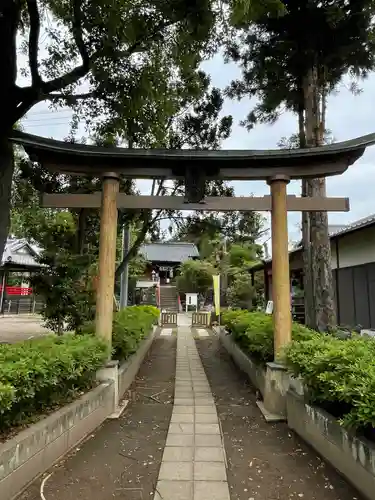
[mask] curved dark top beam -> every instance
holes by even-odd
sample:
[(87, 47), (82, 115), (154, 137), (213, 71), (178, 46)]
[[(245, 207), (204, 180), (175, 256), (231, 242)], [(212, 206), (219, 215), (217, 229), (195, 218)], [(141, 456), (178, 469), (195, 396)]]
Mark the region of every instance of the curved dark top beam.
[(183, 178), (187, 169), (194, 168), (206, 171), (208, 178), (215, 178), (237, 180), (245, 179), (250, 180), (265, 179), (278, 175), (285, 175), (293, 179), (334, 175), (341, 174), (362, 155), (367, 147), (375, 143), (375, 133), (344, 142), (313, 148), (285, 150), (281, 149), (273, 150), (181, 150), (133, 149), (109, 147), (100, 147), (70, 143), (37, 136), (14, 130), (9, 140), (24, 147), (31, 159), (39, 162), (49, 169), (69, 174), (98, 176), (106, 172), (117, 172), (133, 178)]

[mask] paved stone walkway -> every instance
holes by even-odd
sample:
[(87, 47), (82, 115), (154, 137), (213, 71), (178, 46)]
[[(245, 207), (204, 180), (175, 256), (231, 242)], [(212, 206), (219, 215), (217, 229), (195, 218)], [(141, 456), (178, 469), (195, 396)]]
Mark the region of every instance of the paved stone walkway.
[(178, 327), (178, 333), (174, 406), (156, 489), (154, 500), (206, 500), (211, 497), (217, 500), (230, 500), (229, 491), (226, 474), (225, 455), (219, 422), (213, 397), (191, 331), (190, 327)]

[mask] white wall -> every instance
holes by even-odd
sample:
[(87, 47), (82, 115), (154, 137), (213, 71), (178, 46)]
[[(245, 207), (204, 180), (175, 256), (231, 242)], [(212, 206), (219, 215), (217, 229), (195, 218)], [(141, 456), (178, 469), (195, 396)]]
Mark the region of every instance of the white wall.
[[(367, 263), (375, 262), (375, 227), (370, 227), (365, 229), (356, 231), (347, 235), (338, 238), (339, 256), (339, 267), (341, 268), (350, 267)], [(331, 244), (332, 260), (332, 268), (337, 269), (336, 254), (336, 243), (334, 239)]]

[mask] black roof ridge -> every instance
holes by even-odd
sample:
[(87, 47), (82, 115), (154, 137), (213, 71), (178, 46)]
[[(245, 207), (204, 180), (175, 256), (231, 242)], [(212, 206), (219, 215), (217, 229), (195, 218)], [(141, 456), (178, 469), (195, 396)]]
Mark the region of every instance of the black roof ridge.
[(179, 149), (144, 149), (138, 148), (132, 149), (121, 147), (105, 147), (83, 144), (74, 143), (43, 137), (17, 130), (12, 130), (9, 139), (22, 145), (37, 146), (41, 148), (63, 152), (68, 152), (85, 155), (107, 156), (110, 155), (117, 157), (125, 156), (130, 158), (139, 157), (156, 156), (161, 157), (204, 157), (208, 158), (223, 157), (227, 156), (240, 158), (269, 156), (286, 157), (317, 156), (323, 154), (327, 154), (362, 148), (375, 143), (375, 133), (368, 134), (352, 139), (318, 147), (289, 149), (268, 149), (264, 150), (258, 149), (213, 150)]

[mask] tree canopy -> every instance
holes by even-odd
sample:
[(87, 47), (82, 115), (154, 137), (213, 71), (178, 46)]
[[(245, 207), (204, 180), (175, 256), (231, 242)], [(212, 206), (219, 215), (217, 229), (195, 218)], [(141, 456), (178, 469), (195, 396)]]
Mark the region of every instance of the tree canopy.
[[(258, 102), (241, 123), (250, 130), (257, 123), (274, 123), (285, 110), (295, 113), (297, 134), (291, 144), (300, 147), (312, 147), (322, 145), (325, 140), (327, 105), (327, 95), (338, 87), (344, 76), (348, 74), (355, 78), (364, 77), (374, 68), (374, 54), (373, 17), (375, 4), (370, 0), (281, 0), (281, 6), (273, 6), (272, 10), (258, 11), (256, 16), (232, 16), (232, 22), (237, 31), (237, 36), (229, 40), (226, 49), (226, 57), (240, 65), (241, 77), (231, 83), (226, 93), (233, 98), (256, 97)], [(321, 330), (326, 330), (336, 325), (327, 212), (315, 212), (303, 215), (304, 266), (306, 310), (308, 325)], [(325, 179), (313, 179), (302, 182), (302, 196), (326, 196)]]
[[(198, 69), (200, 62), (214, 50), (216, 41), (214, 34), (216, 13), (213, 0), (194, 1), (178, 0), (155, 1), (131, 0), (3, 0), (0, 7), (0, 65), (3, 75), (0, 81), (1, 116), (0, 121), (0, 181), (2, 188), (0, 195), (0, 255), (3, 251), (7, 234), (13, 169), (12, 149), (6, 139), (11, 128), (37, 103), (47, 101), (57, 105), (69, 105), (77, 112), (76, 119), (85, 120), (92, 132), (110, 132), (115, 127), (122, 130), (121, 138), (139, 139), (149, 135), (157, 141), (162, 137), (168, 119), (181, 109), (183, 103), (200, 94), (204, 79)], [(121, 119), (121, 123), (112, 123), (112, 119)], [(16, 49), (19, 41), (23, 54)], [(21, 56), (25, 57), (27, 64), (23, 66)], [(21, 78), (28, 83), (24, 85), (19, 84)]]
[(241, 65), (241, 78), (234, 80), (227, 91), (230, 96), (236, 98), (247, 96), (257, 97), (260, 101), (248, 114), (243, 123), (250, 129), (257, 122), (273, 123), (285, 109), (298, 113), (301, 107), (304, 112), (304, 92), (305, 80), (312, 68), (317, 70), (317, 87), (326, 91), (333, 90), (347, 72), (357, 76), (365, 76), (374, 66), (374, 39), (372, 35), (372, 18), (374, 11), (374, 3), (370, 0), (311, 0), (282, 0), (283, 9), (274, 16), (266, 12), (257, 16), (255, 20), (237, 19), (234, 24), (238, 30), (238, 37), (227, 44), (226, 57)]

